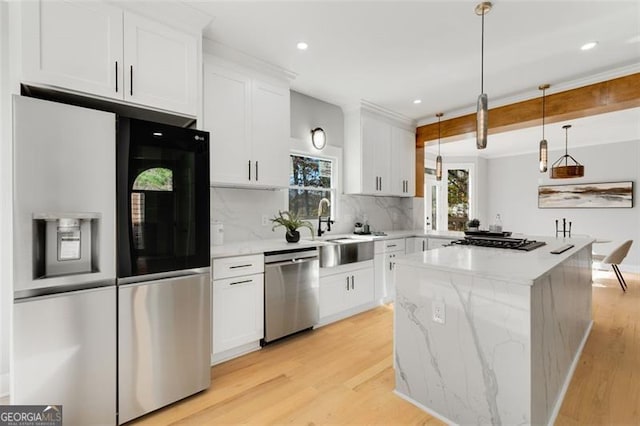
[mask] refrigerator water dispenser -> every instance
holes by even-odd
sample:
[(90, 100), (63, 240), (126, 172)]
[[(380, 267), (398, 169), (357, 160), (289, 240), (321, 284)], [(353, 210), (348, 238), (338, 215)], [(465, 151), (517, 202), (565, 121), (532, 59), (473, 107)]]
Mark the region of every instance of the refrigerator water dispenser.
[(37, 279), (84, 273), (99, 272), (98, 261), (98, 243), (99, 215), (88, 213), (65, 213), (61, 214), (36, 214), (33, 219), (34, 230), (33, 276)]

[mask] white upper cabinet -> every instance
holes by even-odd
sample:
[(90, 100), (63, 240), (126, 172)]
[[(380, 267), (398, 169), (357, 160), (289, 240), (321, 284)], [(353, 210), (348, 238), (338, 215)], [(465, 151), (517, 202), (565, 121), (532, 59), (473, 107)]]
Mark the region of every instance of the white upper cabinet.
[(251, 79), (243, 74), (211, 65), (205, 64), (203, 91), (204, 108), (203, 123), (204, 129), (210, 132), (210, 151), (211, 155), (210, 166), (210, 179), (212, 183), (250, 183), (250, 174), (251, 128), (250, 113), (251, 105)]
[(22, 3), (23, 81), (35, 84), (43, 84), (66, 90), (131, 102), (159, 109), (195, 116), (197, 112), (198, 54), (198, 38), (102, 2), (92, 1), (60, 1), (35, 1)]
[(414, 197), (415, 193), (415, 134), (400, 127), (392, 127), (391, 146), (391, 191), (393, 195), (408, 196)]
[(123, 10), (104, 3), (91, 1), (30, 1), (22, 3), (23, 80), (30, 82), (42, 83), (81, 92), (85, 92), (107, 97), (122, 99), (124, 91), (122, 81), (123, 59)]
[(124, 56), (126, 68), (124, 73), (125, 77), (125, 100), (171, 111), (176, 111), (191, 115), (196, 115), (197, 95), (197, 54), (198, 44), (195, 37), (142, 17), (125, 12), (124, 17)]
[(267, 83), (248, 74), (207, 61), (204, 68), (204, 99), (203, 128), (211, 133), (211, 184), (217, 186), (269, 188), (282, 188), (288, 186), (288, 180), (290, 117), (290, 96), (288, 87)]
[(364, 115), (362, 118), (362, 185), (364, 193), (379, 194), (386, 194), (391, 188), (391, 171), (390, 156), (391, 126), (387, 123)]
[(415, 195), (415, 144), (412, 132), (407, 130), (411, 125), (362, 109), (345, 113), (345, 139), (344, 144), (345, 158), (344, 173), (345, 179), (344, 183), (345, 193), (391, 196), (400, 196), (409, 197)]
[(288, 88), (276, 86), (254, 80), (252, 90), (252, 156), (255, 163), (255, 181), (258, 185), (272, 187), (283, 187), (288, 185), (289, 175), (288, 171), (289, 161), (290, 115), (290, 94)]

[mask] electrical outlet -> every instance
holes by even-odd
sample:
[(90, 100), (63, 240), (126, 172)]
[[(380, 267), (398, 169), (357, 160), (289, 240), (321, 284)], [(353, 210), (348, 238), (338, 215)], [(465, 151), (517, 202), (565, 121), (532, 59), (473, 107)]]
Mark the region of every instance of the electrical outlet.
[(432, 320), (437, 323), (445, 324), (446, 320), (446, 316), (445, 307), (444, 301), (438, 300), (434, 300), (432, 303)]
[(262, 226), (268, 226), (270, 223), (270, 219), (268, 215), (262, 215)]

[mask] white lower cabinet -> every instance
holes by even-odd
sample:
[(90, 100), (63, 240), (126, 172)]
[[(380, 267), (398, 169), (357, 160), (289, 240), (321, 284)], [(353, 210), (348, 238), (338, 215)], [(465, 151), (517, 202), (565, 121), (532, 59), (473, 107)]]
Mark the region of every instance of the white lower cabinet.
[[(213, 277), (222, 276), (226, 278), (214, 279), (212, 284), (212, 365), (260, 348), (259, 342), (264, 336), (264, 288), (263, 255), (217, 259), (213, 260)], [(244, 275), (247, 271), (251, 274)]]
[(374, 260), (375, 264), (375, 300), (381, 300), (386, 303), (395, 300), (395, 288), (394, 275), (395, 257), (399, 255), (405, 254), (405, 238), (389, 239), (375, 242), (375, 256)]
[(374, 300), (374, 280), (373, 261), (367, 261), (331, 268), (320, 268), (320, 323), (326, 323), (349, 316), (372, 307)]
[(427, 237), (407, 237), (406, 240), (406, 254), (409, 254), (428, 250), (428, 241)]

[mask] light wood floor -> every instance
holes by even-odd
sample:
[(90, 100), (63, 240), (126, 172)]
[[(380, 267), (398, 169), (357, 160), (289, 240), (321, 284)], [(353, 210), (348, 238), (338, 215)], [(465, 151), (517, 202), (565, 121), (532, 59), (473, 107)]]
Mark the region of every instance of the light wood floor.
[[(210, 389), (131, 423), (138, 425), (200, 425), (289, 423), (310, 425), (329, 424), (442, 424), (393, 394), (394, 380), (392, 365), (392, 306), (383, 306), (368, 312), (296, 337), (212, 368), (212, 385)], [(556, 424), (563, 425), (640, 425), (640, 275), (625, 274), (630, 289), (626, 294), (622, 293), (613, 274), (593, 272), (596, 278), (593, 293), (595, 323), (570, 386)]]

